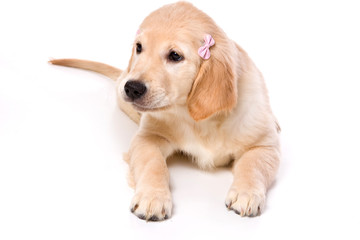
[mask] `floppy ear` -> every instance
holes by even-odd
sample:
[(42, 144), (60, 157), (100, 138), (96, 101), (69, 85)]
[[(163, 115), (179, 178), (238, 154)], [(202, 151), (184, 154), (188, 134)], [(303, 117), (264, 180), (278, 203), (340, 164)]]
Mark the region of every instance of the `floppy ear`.
[(205, 119), (218, 112), (231, 110), (236, 104), (237, 100), (237, 92), (233, 59), (230, 55), (234, 53), (227, 45), (216, 42), (215, 46), (210, 49), (211, 53), (211, 57), (207, 60), (202, 60), (202, 62), (197, 76), (194, 82), (187, 100), (188, 110), (193, 119), (197, 121)]

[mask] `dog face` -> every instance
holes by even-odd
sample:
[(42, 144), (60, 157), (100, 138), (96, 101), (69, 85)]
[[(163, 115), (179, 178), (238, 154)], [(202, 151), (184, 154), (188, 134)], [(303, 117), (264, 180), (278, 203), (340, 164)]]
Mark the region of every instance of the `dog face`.
[(127, 70), (128, 74), (123, 81), (121, 87), (122, 95), (126, 101), (130, 101), (137, 110), (144, 111), (152, 111), (159, 110), (173, 106), (175, 104), (186, 105), (187, 95), (192, 87), (192, 82), (195, 77), (201, 61), (196, 56), (196, 51), (193, 51), (194, 47), (185, 40), (180, 38), (179, 35), (170, 32), (165, 33), (156, 29), (142, 28), (134, 41), (132, 56)]
[[(176, 106), (187, 107), (191, 116), (198, 121), (206, 118), (220, 111), (231, 110), (236, 103), (236, 78), (234, 69), (235, 65), (231, 52), (235, 52), (236, 47), (215, 24), (211, 19), (188, 3), (182, 3), (175, 5), (168, 5), (152, 13), (145, 19), (137, 33), (134, 43), (131, 59), (120, 84), (118, 91), (125, 100), (132, 103), (135, 108), (140, 111), (149, 111), (164, 110)], [(205, 34), (210, 34), (214, 37), (216, 44), (211, 49), (211, 57), (207, 60), (202, 59), (198, 53), (198, 49), (203, 43)]]

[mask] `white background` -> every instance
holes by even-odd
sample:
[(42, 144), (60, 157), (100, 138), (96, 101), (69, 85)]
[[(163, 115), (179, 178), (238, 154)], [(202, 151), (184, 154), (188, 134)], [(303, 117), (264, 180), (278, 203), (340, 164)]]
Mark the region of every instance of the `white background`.
[(229, 168), (207, 173), (184, 161), (173, 161), (169, 164), (174, 205), (173, 218), (156, 224), (139, 220), (128, 211), (133, 192), (126, 184), (127, 165), (122, 161), (122, 153), (126, 151), (137, 128), (116, 106), (114, 84), (100, 75), (78, 70), (47, 65), (48, 58), (74, 57), (102, 61), (124, 69), (128, 65), (133, 37), (145, 15), (170, 1), (122, 1), (118, 0), (84, 1), (69, 0), (55, 1), (5, 1), (0, 2), (0, 239), (241, 239), (327, 239), (360, 239), (359, 155), (360, 52), (360, 9), (356, 1), (191, 1), (198, 7), (207, 13), (235, 40), (248, 52), (265, 76), (273, 109), (282, 126), (282, 161), (277, 180), (269, 191), (265, 212), (258, 218), (242, 218), (225, 208), (224, 200), (232, 179)]

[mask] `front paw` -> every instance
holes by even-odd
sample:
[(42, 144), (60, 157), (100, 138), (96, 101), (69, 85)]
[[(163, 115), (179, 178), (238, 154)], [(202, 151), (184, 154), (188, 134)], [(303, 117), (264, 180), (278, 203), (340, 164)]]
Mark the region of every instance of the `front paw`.
[(232, 210), (239, 215), (243, 216), (247, 216), (251, 217), (260, 215), (264, 207), (265, 203), (265, 194), (249, 189), (244, 189), (233, 187), (229, 190), (225, 203), (226, 207), (230, 210)]
[(148, 190), (146, 191), (138, 191), (134, 196), (131, 205), (131, 212), (141, 219), (148, 221), (161, 221), (167, 219), (171, 216), (172, 208), (172, 203), (171, 194), (169, 190), (164, 190), (160, 191), (156, 190)]

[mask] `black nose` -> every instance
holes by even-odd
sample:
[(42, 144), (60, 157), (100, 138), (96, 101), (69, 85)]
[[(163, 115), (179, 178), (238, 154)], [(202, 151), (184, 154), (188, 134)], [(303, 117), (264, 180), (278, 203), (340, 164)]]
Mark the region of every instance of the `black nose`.
[(125, 90), (127, 96), (132, 100), (134, 100), (139, 98), (144, 95), (147, 89), (145, 85), (145, 84), (140, 81), (132, 80), (128, 80), (124, 87), (124, 91)]

